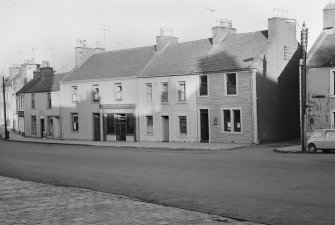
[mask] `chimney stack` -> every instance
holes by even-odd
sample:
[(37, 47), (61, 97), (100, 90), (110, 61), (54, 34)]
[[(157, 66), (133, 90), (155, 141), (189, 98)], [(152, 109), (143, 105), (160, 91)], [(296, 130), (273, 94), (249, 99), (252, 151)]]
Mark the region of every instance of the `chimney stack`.
[(173, 29), (169, 28), (160, 28), (160, 35), (158, 36), (156, 36), (156, 48), (157, 52), (159, 52), (163, 49), (170, 43), (178, 43), (178, 38), (174, 36), (173, 35)]
[(331, 29), (331, 27), (334, 31), (335, 25), (335, 4), (332, 0), (329, 4), (327, 4), (323, 10), (323, 29)]
[(220, 19), (218, 25), (212, 28), (213, 39), (213, 43), (212, 43), (214, 47), (218, 45), (223, 40), (228, 36), (226, 35), (235, 34), (236, 34), (236, 29), (232, 27), (232, 21), (230, 20), (224, 19)]
[(86, 40), (77, 39), (77, 47), (75, 47), (75, 66), (79, 66), (83, 63), (90, 57), (95, 54), (104, 52), (105, 50), (105, 49), (97, 45), (96, 48), (91, 48), (86, 46)]

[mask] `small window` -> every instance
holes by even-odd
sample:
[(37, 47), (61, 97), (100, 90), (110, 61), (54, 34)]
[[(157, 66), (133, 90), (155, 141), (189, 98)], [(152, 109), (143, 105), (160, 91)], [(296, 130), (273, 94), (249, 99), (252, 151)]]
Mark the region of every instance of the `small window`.
[(199, 94), (201, 96), (207, 96), (208, 94), (208, 90), (207, 75), (202, 75), (201, 77), (200, 75), (200, 79)]
[(77, 132), (79, 131), (79, 118), (78, 113), (72, 113), (71, 116), (72, 127), (72, 131)]
[(31, 117), (32, 121), (31, 119), (32, 123), (32, 130), (31, 131), (33, 135), (36, 135), (37, 133), (37, 129), (36, 116), (33, 116)]
[(239, 109), (224, 109), (222, 112), (222, 132), (228, 132), (237, 133), (241, 133), (242, 129), (241, 118), (241, 110)]
[(51, 93), (47, 93), (47, 108), (50, 108), (48, 109), (52, 108), (52, 104)]
[(53, 129), (54, 131), (53, 124), (53, 117), (49, 116), (51, 117), (48, 117), (48, 135), (51, 135), (52, 137), (53, 133)]
[(186, 116), (179, 116), (179, 128), (180, 134), (187, 134), (187, 123)]
[(178, 84), (178, 102), (185, 102), (186, 100), (186, 86), (185, 81), (179, 81)]
[(335, 96), (335, 71), (332, 70), (330, 73), (330, 89), (329, 87), (330, 92), (330, 96)]
[(153, 134), (153, 116), (148, 116), (146, 117), (147, 121), (147, 134)]
[(78, 87), (77, 86), (73, 86), (72, 85), (71, 90), (72, 94), (71, 92), (72, 98), (71, 97), (72, 101), (73, 102), (78, 102)]
[(100, 98), (99, 91), (99, 86), (97, 85), (93, 85), (92, 88), (92, 98), (93, 102), (99, 102)]
[(230, 74), (226, 74), (225, 79), (226, 77), (226, 95), (237, 95), (237, 74), (235, 73), (228, 73)]
[(34, 109), (35, 109), (35, 94), (31, 94), (31, 108)]
[(118, 83), (116, 85), (115, 83), (116, 91), (116, 101), (122, 101), (122, 84)]
[(162, 82), (161, 85), (162, 85), (161, 98), (161, 102), (168, 102), (168, 82)]
[(152, 83), (146, 83), (146, 101), (148, 102), (152, 102)]

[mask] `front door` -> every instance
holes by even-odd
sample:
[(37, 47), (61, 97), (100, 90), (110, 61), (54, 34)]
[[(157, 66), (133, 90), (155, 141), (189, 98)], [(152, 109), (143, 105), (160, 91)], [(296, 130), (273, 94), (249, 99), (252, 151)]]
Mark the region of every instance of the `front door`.
[(200, 142), (209, 142), (209, 124), (208, 113), (208, 109), (200, 109), (200, 129), (201, 135), (200, 134), (201, 139)]
[(167, 116), (162, 116), (162, 141), (165, 142), (169, 142), (169, 117)]
[(124, 114), (115, 114), (116, 132), (116, 141), (126, 141), (126, 115)]
[(45, 129), (44, 119), (40, 119), (40, 124), (41, 138), (44, 138), (43, 133), (44, 135)]
[(93, 120), (94, 132), (94, 136), (93, 140), (96, 141), (100, 141), (100, 114), (98, 113), (94, 113), (93, 116)]

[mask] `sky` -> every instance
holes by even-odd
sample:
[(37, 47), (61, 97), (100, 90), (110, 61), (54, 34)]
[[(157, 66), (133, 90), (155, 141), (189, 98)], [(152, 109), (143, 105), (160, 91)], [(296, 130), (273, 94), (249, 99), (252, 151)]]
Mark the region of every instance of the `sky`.
[[(179, 37), (179, 42), (191, 41), (211, 37), (211, 27), (215, 25), (218, 19), (231, 19), (238, 33), (250, 32), (267, 29), (267, 19), (275, 16), (282, 15), (297, 20), (297, 40), (300, 41), (300, 31), (304, 20), (309, 30), (309, 47), (312, 45), (322, 30), (322, 10), (331, 0), (255, 0), (251, 1), (241, 0), (0, 0), (0, 73), (8, 74), (8, 68), (12, 63), (20, 64), (28, 59), (35, 58), (35, 62), (39, 63), (43, 60), (48, 60), (57, 72), (68, 72), (74, 67), (74, 50), (78, 39), (85, 40), (88, 47), (96, 47), (97, 42), (108, 51), (112, 50), (145, 46), (155, 44), (155, 37), (159, 35), (160, 27), (172, 28), (175, 36)], [(287, 12), (278, 14), (278, 10), (273, 9), (281, 9)], [(216, 10), (211, 13), (210, 9)]]

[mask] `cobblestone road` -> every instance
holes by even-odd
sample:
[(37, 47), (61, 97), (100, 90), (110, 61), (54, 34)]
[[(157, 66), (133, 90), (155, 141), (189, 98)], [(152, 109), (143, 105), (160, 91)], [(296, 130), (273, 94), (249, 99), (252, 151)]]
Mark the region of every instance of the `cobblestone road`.
[(186, 210), (151, 204), (138, 201), (123, 197), (97, 192), (72, 188), (58, 187), (3, 177), (0, 176), (0, 225), (15, 224), (84, 224), (157, 224), (159, 225), (178, 224), (207, 225), (211, 224), (250, 225), (254, 225), (257, 223), (247, 222), (242, 222), (217, 216)]

